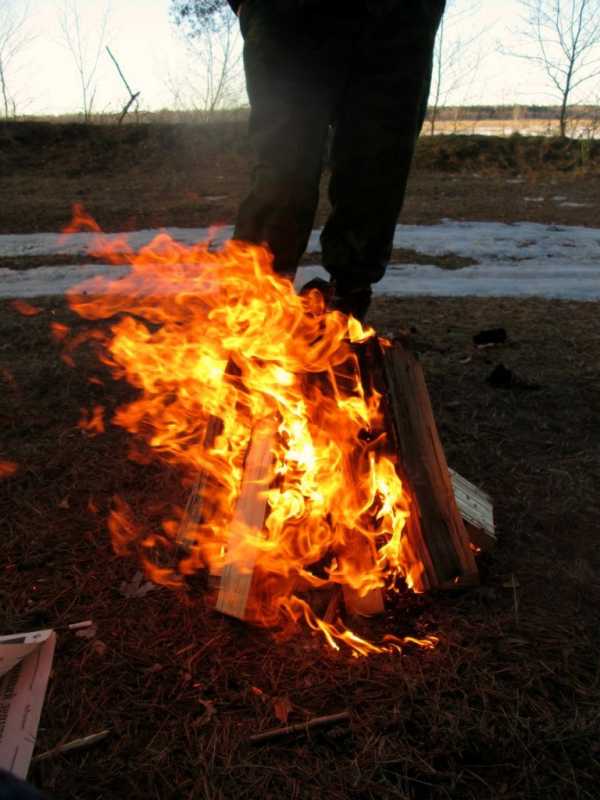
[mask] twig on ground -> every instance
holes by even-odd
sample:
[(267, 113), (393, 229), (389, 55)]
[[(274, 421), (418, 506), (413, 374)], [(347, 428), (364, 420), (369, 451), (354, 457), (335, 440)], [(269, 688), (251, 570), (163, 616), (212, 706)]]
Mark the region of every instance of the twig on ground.
[(72, 623), (57, 629), (58, 630), (64, 629), (68, 630), (75, 631), (86, 629), (93, 626), (93, 620), (88, 620)]
[(108, 736), (110, 732), (109, 728), (104, 730), (72, 741), (55, 747), (49, 750), (37, 755), (32, 758), (32, 763), (38, 762), (72, 750), (85, 748), (94, 745)]
[(307, 732), (311, 729), (350, 720), (350, 713), (347, 711), (342, 712), (330, 715), (315, 717), (304, 722), (267, 730), (261, 733), (253, 735), (248, 739), (250, 743), (255, 744), (298, 732)]

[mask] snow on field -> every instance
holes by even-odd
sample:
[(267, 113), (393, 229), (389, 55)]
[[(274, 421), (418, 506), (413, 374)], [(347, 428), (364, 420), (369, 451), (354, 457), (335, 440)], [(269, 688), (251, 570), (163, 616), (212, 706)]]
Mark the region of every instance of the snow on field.
[[(424, 226), (397, 226), (393, 247), (412, 250), (432, 256), (452, 254), (477, 260), (477, 265), (454, 270), (443, 269), (433, 265), (391, 264), (385, 277), (375, 288), (378, 294), (454, 296), (538, 296), (561, 299), (590, 300), (600, 299), (600, 229), (527, 223), (510, 224), (443, 220), (441, 224)], [(90, 276), (109, 273), (115, 276), (122, 274), (126, 268), (96, 264), (13, 269), (0, 268), (0, 297), (31, 297), (50, 294), (61, 294), (72, 285)], [(94, 237), (90, 234), (76, 234), (67, 238), (52, 234), (0, 235), (0, 257), (60, 255), (85, 256)], [(210, 235), (217, 244), (232, 235), (231, 227), (218, 230), (171, 228), (166, 230), (174, 239), (186, 245), (203, 240)], [(138, 248), (149, 242), (160, 231), (143, 230), (126, 234), (130, 246)], [(312, 276), (326, 274), (317, 266), (300, 269), (297, 282), (300, 286)], [(308, 248), (318, 262), (319, 231), (313, 231)]]

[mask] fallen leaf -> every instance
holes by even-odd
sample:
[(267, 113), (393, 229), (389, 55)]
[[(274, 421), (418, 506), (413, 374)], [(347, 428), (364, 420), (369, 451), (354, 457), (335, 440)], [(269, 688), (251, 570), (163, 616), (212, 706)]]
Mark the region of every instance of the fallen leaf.
[(275, 698), (273, 703), (275, 716), (282, 724), (287, 724), (289, 715), (292, 710), (292, 705), (288, 697), (284, 696)]

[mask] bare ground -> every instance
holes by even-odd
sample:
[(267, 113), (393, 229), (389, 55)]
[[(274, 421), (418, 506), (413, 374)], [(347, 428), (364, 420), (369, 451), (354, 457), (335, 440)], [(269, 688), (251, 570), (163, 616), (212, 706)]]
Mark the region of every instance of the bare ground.
[[(90, 439), (77, 426), (81, 408), (100, 403), (112, 409), (134, 390), (113, 381), (89, 349), (79, 351), (75, 370), (66, 366), (48, 332), (51, 321), (84, 327), (59, 299), (39, 302), (40, 314), (24, 318), (7, 302), (0, 309), (0, 457), (18, 463), (17, 474), (0, 482), (0, 515), (4, 523), (0, 601), (2, 631), (23, 630), (93, 618), (98, 631), (90, 641), (61, 631), (36, 752), (109, 727), (110, 736), (92, 749), (57, 756), (32, 766), (31, 780), (56, 798), (340, 798), (596, 798), (600, 776), (599, 667), (600, 597), (598, 536), (600, 463), (600, 327), (596, 305), (538, 300), (382, 299), (375, 304), (370, 321), (389, 332), (409, 329), (426, 371), (438, 422), (450, 464), (494, 495), (500, 544), (494, 553), (481, 558), (482, 587), (457, 596), (411, 597), (403, 593), (390, 603), (384, 618), (364, 625), (364, 632), (435, 633), (441, 640), (434, 652), (407, 649), (403, 656), (379, 656), (359, 661), (331, 652), (302, 628), (284, 642), (209, 611), (199, 596), (187, 602), (164, 588), (129, 600), (120, 592), (121, 581), (130, 581), (138, 565), (112, 555), (104, 522), (112, 495), (122, 492), (133, 504), (152, 493), (158, 505), (183, 499), (177, 476), (160, 465), (127, 461), (129, 443), (121, 430), (110, 426), (106, 434)], [(258, 746), (248, 744), (250, 734), (279, 724), (275, 712), (290, 703), (290, 723), (348, 708), (351, 724)], [(485, 380), (499, 362), (539, 389), (494, 389)], [(484, 327), (504, 325), (510, 336), (505, 346), (474, 350), (471, 336)]]
[[(0, 211), (0, 232), (58, 231), (69, 221), (73, 202), (83, 203), (106, 231), (172, 225), (193, 227), (233, 222), (239, 201), (247, 190), (250, 166), (243, 126), (160, 125), (94, 126), (41, 123), (6, 123), (0, 126), (0, 196), (8, 199)], [(421, 138), (402, 216), (403, 223), (432, 223), (443, 218), (504, 221), (530, 221), (557, 224), (600, 225), (600, 141), (586, 143), (530, 137), (441, 136)], [(325, 172), (316, 222), (321, 225), (328, 212)]]

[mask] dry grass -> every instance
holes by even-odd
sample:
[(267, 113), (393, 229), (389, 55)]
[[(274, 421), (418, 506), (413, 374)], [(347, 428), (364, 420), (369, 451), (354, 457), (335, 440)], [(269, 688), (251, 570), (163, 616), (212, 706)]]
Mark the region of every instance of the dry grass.
[[(112, 381), (89, 350), (81, 349), (75, 370), (64, 365), (47, 329), (52, 320), (81, 326), (61, 300), (42, 301), (40, 315), (24, 319), (6, 302), (0, 308), (0, 457), (20, 463), (16, 476), (0, 482), (0, 513), (3, 523), (0, 619), (2, 632), (93, 618), (99, 630), (92, 641), (62, 631), (41, 724), (38, 751), (109, 726), (112, 735), (92, 749), (59, 756), (34, 766), (29, 777), (53, 797), (86, 800), (134, 798), (331, 798), (335, 800), (395, 798), (596, 798), (600, 771), (600, 732), (598, 486), (600, 479), (600, 325), (595, 304), (502, 300), (383, 299), (373, 309), (372, 321), (385, 330), (416, 327), (413, 337), (424, 364), (443, 441), (451, 465), (495, 495), (500, 546), (482, 561), (483, 587), (458, 596), (396, 597), (383, 618), (364, 627), (375, 632), (434, 632), (442, 639), (437, 650), (355, 660), (328, 651), (303, 629), (284, 641), (210, 612), (199, 597), (187, 602), (163, 589), (129, 600), (118, 591), (121, 581), (131, 579), (138, 565), (112, 555), (103, 522), (113, 493), (122, 493), (133, 503), (152, 494), (157, 506), (183, 499), (178, 477), (157, 463), (144, 465), (127, 460), (129, 444), (123, 432), (111, 427), (103, 437), (87, 438), (76, 426), (81, 407), (101, 403), (111, 409), (131, 395), (132, 389)], [(290, 699), (290, 721), (349, 708), (352, 724), (256, 747), (248, 746), (248, 735), (276, 724), (277, 699)], [(494, 389), (484, 380), (498, 361), (541, 386), (537, 392)], [(497, 349), (474, 350), (470, 339), (479, 329), (505, 325), (510, 341)], [(512, 575), (518, 579), (517, 599), (509, 585)]]

